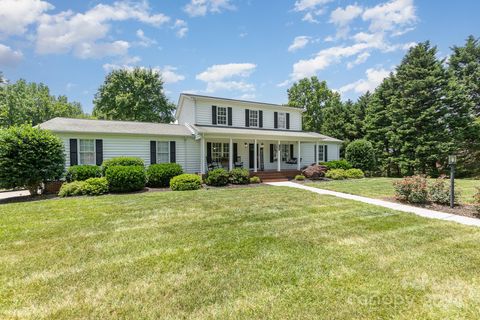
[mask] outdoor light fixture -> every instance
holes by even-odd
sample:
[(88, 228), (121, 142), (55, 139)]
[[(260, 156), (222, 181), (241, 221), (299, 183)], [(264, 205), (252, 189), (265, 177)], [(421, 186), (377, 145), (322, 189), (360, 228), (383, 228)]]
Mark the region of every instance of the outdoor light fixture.
[(448, 158), (448, 163), (450, 166), (451, 171), (450, 174), (450, 207), (453, 208), (454, 206), (455, 198), (454, 191), (454, 187), (455, 165), (457, 162), (457, 156), (455, 155), (449, 155)]
[(263, 148), (264, 147), (264, 143), (263, 142), (259, 145)]
[(245, 149), (246, 148), (247, 148), (248, 145), (246, 141), (244, 144)]

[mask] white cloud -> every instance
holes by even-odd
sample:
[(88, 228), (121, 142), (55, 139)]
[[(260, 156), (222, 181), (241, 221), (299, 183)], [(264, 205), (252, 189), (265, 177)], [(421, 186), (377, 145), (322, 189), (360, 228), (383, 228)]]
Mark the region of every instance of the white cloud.
[[(165, 65), (167, 66), (161, 67), (157, 66), (152, 68), (152, 70), (160, 74), (165, 84), (169, 84), (178, 82), (184, 80), (185, 76), (177, 73), (177, 68), (169, 65)], [(123, 64), (114, 64), (116, 63), (110, 64), (108, 63), (103, 65), (103, 69), (107, 72), (114, 70), (121, 69), (129, 70), (130, 71), (137, 67), (127, 63)], [(145, 67), (139, 67), (142, 69), (148, 69)]]
[(24, 0), (20, 1), (16, 0), (0, 0), (0, 38), (12, 35), (20, 35), (25, 34), (29, 25), (37, 21), (40, 16), (46, 11), (54, 8), (54, 6), (47, 2), (39, 0)]
[(311, 37), (307, 36), (296, 36), (292, 44), (288, 47), (288, 51), (291, 52), (304, 48), (310, 41)]
[(148, 37), (147, 37), (142, 29), (138, 29), (136, 32), (137, 37), (139, 38), (138, 45), (139, 45), (143, 47), (149, 47), (152, 45), (157, 43), (157, 41)]
[(1, 44), (0, 45), (0, 66), (12, 67), (15, 66), (22, 60), (23, 56), (22, 52), (13, 50), (13, 49), (8, 46)]
[(307, 11), (316, 9), (320, 6), (324, 5), (332, 1), (333, 0), (298, 0), (295, 2), (294, 9), (296, 11)]
[(407, 26), (415, 23), (417, 19), (415, 7), (413, 4), (413, 0), (393, 0), (388, 2), (380, 4), (374, 7), (365, 10), (362, 16), (363, 20), (370, 21), (369, 30), (373, 32), (396, 30), (400, 26)]
[(256, 69), (256, 65), (251, 63), (228, 63), (230, 64), (214, 65), (208, 68), (204, 71), (196, 75), (196, 79), (207, 83), (206, 92), (210, 93), (221, 90), (236, 91), (247, 92), (256, 90), (254, 85), (238, 79), (239, 78), (247, 78)]
[(253, 93), (244, 93), (246, 94), (242, 94), (242, 95), (237, 97), (237, 99), (244, 100), (252, 100), (256, 98), (256, 95)]
[(330, 18), (330, 22), (338, 26), (343, 27), (347, 25), (354, 19), (359, 16), (360, 16), (363, 11), (364, 10), (360, 7), (356, 5), (348, 5), (345, 9), (339, 8), (335, 9), (331, 14)]
[(99, 4), (93, 8), (83, 13), (75, 13), (71, 11), (64, 11), (54, 15), (42, 15), (39, 19), (37, 30), (36, 51), (41, 54), (73, 52), (77, 57), (84, 58), (97, 58), (105, 56), (120, 55), (126, 54), (130, 45), (125, 41), (106, 41), (110, 28), (109, 21), (122, 21), (130, 19), (137, 20), (144, 23), (155, 26), (159, 26), (169, 21), (170, 18), (161, 13), (151, 14), (150, 9), (146, 1), (136, 3), (128, 2), (116, 2), (111, 5)]
[(235, 6), (230, 3), (230, 0), (191, 0), (184, 8), (184, 10), (189, 16), (193, 17), (200, 16), (204, 16), (208, 13), (219, 13), (223, 10), (234, 10)]
[(368, 91), (372, 91), (384, 80), (382, 79), (386, 78), (391, 72), (383, 68), (378, 69), (370, 68), (365, 71), (366, 79), (361, 79), (355, 82), (346, 85), (340, 88), (338, 92), (344, 93), (349, 91), (353, 91), (356, 93), (362, 94)]
[(370, 53), (368, 52), (364, 52), (360, 54), (359, 54), (353, 62), (349, 62), (347, 65), (347, 68), (350, 69), (357, 65), (364, 63), (370, 57)]
[(177, 37), (181, 38), (185, 37), (189, 29), (187, 24), (188, 23), (183, 20), (179, 19), (176, 19), (175, 23), (173, 27), (173, 28), (177, 30), (176, 33)]

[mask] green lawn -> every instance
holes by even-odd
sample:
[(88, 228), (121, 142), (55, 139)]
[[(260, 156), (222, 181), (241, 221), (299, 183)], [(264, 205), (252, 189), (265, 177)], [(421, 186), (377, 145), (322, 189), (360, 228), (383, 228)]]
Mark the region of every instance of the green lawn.
[(189, 318), (200, 319), (253, 318), (276, 319), (427, 319), (479, 319), (480, 312), (480, 229), (437, 220), (431, 220), (382, 208), (294, 189), (264, 186), (256, 188), (204, 190), (188, 192), (165, 192), (83, 198), (58, 199), (0, 205), (0, 319), (7, 319), (119, 319), (174, 319)]
[[(393, 182), (401, 179), (398, 178), (364, 178), (366, 179), (350, 180), (342, 180), (323, 182), (315, 182), (307, 183), (307, 185), (320, 188), (352, 194), (375, 198), (389, 198), (394, 197), (394, 193)], [(456, 179), (456, 187), (461, 191), (461, 202), (466, 203), (472, 203), (476, 187), (480, 187), (480, 180), (460, 179)]]

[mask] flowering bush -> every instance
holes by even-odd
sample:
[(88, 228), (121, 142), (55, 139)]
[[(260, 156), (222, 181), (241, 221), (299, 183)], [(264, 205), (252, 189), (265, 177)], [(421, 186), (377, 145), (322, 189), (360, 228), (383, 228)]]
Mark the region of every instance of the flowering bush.
[(406, 177), (401, 180), (394, 183), (395, 194), (397, 199), (411, 203), (426, 203), (428, 200), (428, 185), (426, 177), (421, 175), (414, 176)]
[(477, 188), (474, 197), (474, 206), (477, 211), (477, 216), (480, 216), (480, 188)]
[[(429, 192), (430, 200), (435, 203), (440, 204), (446, 205), (450, 203), (450, 187), (447, 180), (445, 175), (442, 175), (433, 182), (429, 187)], [(457, 203), (460, 196), (459, 190), (456, 187), (454, 192), (455, 196), (455, 203)]]

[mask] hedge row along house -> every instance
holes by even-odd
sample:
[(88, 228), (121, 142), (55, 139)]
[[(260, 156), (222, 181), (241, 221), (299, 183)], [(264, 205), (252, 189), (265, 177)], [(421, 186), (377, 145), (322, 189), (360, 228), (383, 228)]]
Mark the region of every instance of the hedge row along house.
[(210, 169), (221, 167), (228, 170), (239, 167), (248, 168), (255, 176), (275, 172), (280, 176), (289, 177), (295, 175), (302, 168), (316, 162), (339, 159), (340, 146), (343, 141), (319, 133), (302, 131), (302, 109), (267, 103), (222, 98), (189, 94), (180, 94), (175, 116), (175, 124), (148, 123), (125, 121), (91, 120), (63, 118), (55, 118), (43, 123), (39, 127), (53, 132), (64, 140), (66, 156), (66, 167), (83, 164), (101, 165), (104, 160), (120, 156), (132, 156), (142, 158), (146, 165), (157, 163), (175, 162), (181, 165), (185, 172), (204, 174)]

